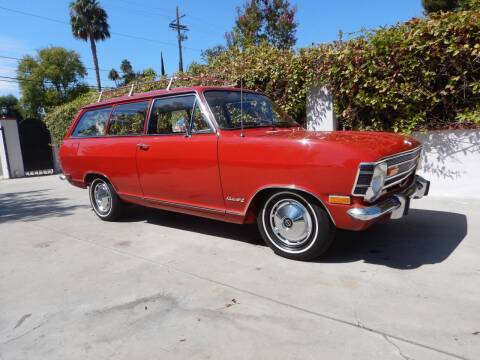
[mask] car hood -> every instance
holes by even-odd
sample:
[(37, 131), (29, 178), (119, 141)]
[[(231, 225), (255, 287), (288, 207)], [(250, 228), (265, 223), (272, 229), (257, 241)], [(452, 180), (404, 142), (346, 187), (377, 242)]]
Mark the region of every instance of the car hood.
[(420, 142), (411, 137), (406, 136), (394, 133), (383, 132), (361, 131), (309, 131), (302, 129), (279, 129), (265, 132), (264, 135), (280, 140), (288, 140), (296, 142), (317, 144), (326, 146), (326, 148), (334, 149), (340, 147), (345, 151), (347, 147), (350, 152), (356, 153), (361, 156), (363, 161), (376, 161), (388, 156), (401, 152), (410, 150), (419, 146)]

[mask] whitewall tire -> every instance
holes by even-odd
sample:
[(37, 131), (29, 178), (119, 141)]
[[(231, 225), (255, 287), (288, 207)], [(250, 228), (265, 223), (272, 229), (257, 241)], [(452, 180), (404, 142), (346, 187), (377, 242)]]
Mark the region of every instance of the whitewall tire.
[(281, 191), (269, 196), (264, 202), (257, 218), (258, 226), (263, 239), (276, 254), (288, 258), (298, 260), (311, 260), (320, 256), (328, 249), (334, 238), (335, 228), (325, 210), (315, 202), (299, 193), (288, 191)]
[(122, 203), (117, 194), (113, 186), (107, 181), (101, 178), (96, 178), (89, 184), (89, 195), (92, 208), (97, 216), (101, 219), (107, 221), (113, 221), (119, 218), (122, 208)]

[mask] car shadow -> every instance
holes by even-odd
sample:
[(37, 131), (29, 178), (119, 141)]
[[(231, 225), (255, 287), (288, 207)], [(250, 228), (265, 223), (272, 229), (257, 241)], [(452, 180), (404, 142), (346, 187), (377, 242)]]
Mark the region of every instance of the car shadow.
[(240, 225), (183, 214), (143, 207), (132, 206), (127, 210), (125, 215), (121, 221), (126, 222), (145, 221), (152, 224), (188, 231), (200, 233), (206, 235), (221, 237), (252, 244), (266, 246), (261, 237), (256, 224), (252, 224)]
[(3, 193), (0, 194), (0, 224), (3, 223), (17, 221), (34, 221), (52, 217), (64, 217), (73, 214), (74, 210), (78, 208), (87, 208), (90, 206), (82, 205), (67, 205), (68, 198), (52, 197), (52, 190), (42, 189), (21, 192)]
[[(380, 223), (363, 232), (337, 231), (335, 240), (326, 254), (313, 262), (318, 263), (339, 263), (363, 261), (367, 263), (385, 266), (398, 269), (414, 269), (427, 264), (433, 264), (442, 262), (450, 256), (467, 234), (467, 217), (463, 214), (450, 212), (415, 209), (411, 209), (408, 216), (400, 220), (394, 220)], [(124, 222), (146, 221), (152, 224), (226, 238), (247, 243), (265, 246), (258, 231), (256, 224), (240, 225), (148, 208), (134, 207), (127, 212)]]
[(411, 209), (407, 217), (397, 220), (380, 223), (363, 232), (338, 231), (336, 238), (328, 252), (316, 262), (323, 263), (335, 263), (363, 261), (367, 263), (381, 265), (399, 269), (414, 269), (424, 265), (440, 263), (450, 256), (466, 236), (468, 227), (467, 218), (464, 214), (449, 212), (418, 209)]

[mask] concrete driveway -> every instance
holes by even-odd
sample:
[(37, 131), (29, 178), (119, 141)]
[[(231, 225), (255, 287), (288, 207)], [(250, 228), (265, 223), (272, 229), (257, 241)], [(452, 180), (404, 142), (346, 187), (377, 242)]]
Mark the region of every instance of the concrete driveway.
[(255, 226), (240, 226), (154, 210), (133, 209), (124, 221), (117, 223), (102, 222), (91, 212), (86, 191), (75, 188), (53, 176), (0, 182), (0, 359), (376, 359), (480, 359), (480, 202), (441, 198), (428, 198), (412, 202), (414, 207), (407, 218), (382, 224), (364, 233), (339, 232), (332, 250), (318, 262), (304, 263), (287, 260), (274, 255), (261, 241)]

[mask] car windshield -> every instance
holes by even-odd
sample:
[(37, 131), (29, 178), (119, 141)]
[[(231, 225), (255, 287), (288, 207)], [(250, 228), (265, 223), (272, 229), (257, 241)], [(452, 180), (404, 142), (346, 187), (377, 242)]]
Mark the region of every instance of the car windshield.
[(298, 124), (287, 115), (280, 110), (276, 105), (265, 96), (257, 93), (234, 91), (206, 91), (204, 95), (213, 113), (218, 124), (221, 129), (238, 129), (242, 127), (241, 120), (243, 117), (243, 128), (260, 127), (287, 127), (298, 126)]

